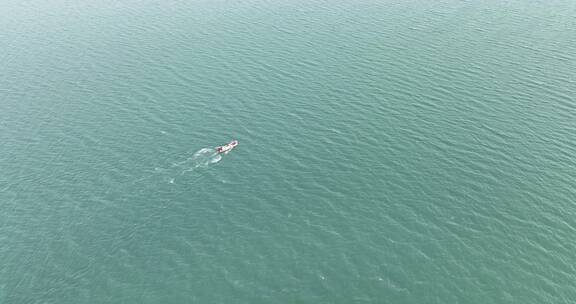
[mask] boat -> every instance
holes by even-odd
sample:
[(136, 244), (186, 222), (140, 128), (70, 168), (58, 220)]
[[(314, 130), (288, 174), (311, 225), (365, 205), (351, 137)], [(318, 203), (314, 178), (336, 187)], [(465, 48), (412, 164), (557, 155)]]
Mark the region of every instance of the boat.
[(222, 153), (227, 154), (233, 149), (237, 146), (238, 146), (239, 142), (236, 140), (232, 140), (231, 142), (225, 145), (217, 147), (216, 149), (217, 153), (221, 154)]

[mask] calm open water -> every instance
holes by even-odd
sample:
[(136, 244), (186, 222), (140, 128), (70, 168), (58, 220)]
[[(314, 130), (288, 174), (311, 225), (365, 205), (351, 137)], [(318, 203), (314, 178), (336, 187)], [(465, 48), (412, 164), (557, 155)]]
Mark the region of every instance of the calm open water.
[[(0, 7), (0, 303), (439, 303), (576, 303), (576, 2), (571, 0), (414, 0), (270, 1), (252, 0), (4, 1)], [(241, 146), (220, 160), (209, 149), (235, 138)]]

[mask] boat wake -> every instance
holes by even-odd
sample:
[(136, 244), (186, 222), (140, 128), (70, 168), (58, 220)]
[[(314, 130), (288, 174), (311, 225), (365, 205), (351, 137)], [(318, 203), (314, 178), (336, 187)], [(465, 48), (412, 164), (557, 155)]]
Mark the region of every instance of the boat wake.
[(185, 175), (190, 174), (195, 171), (202, 168), (206, 168), (213, 164), (217, 163), (221, 161), (222, 157), (215, 149), (211, 148), (204, 148), (197, 151), (192, 156), (185, 159), (181, 161), (174, 163), (168, 168), (155, 168), (155, 171), (160, 174), (163, 178), (162, 179), (170, 183), (175, 183), (176, 180), (181, 178)]
[(190, 157), (183, 161), (176, 163), (172, 165), (174, 167), (187, 168), (186, 170), (192, 169), (200, 167), (206, 167), (212, 164), (219, 162), (222, 158), (220, 154), (214, 149), (210, 148), (204, 148), (194, 153), (192, 157)]

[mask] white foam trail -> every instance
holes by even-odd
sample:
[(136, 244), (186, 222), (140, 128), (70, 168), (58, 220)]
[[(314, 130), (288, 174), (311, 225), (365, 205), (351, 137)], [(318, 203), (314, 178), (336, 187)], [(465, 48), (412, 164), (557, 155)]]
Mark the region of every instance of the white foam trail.
[(166, 169), (159, 168), (155, 168), (155, 171), (161, 173), (165, 176), (163, 179), (168, 181), (169, 183), (174, 184), (177, 178), (186, 174), (192, 173), (193, 172), (200, 168), (205, 168), (220, 161), (221, 161), (222, 157), (215, 149), (211, 148), (204, 148), (197, 151), (191, 156), (182, 161), (177, 162), (172, 164), (170, 168)]
[(210, 148), (203, 148), (195, 153), (191, 159), (191, 160), (197, 168), (198, 167), (208, 166), (208, 165), (219, 162), (222, 158), (220, 154), (214, 149)]

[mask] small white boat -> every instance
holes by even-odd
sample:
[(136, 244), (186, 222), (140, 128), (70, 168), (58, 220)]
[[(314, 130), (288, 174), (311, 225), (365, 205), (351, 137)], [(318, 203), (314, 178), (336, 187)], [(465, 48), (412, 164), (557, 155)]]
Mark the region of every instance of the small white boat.
[(232, 140), (231, 142), (225, 145), (217, 147), (216, 150), (218, 154), (222, 153), (227, 154), (239, 144), (240, 143), (236, 140)]

